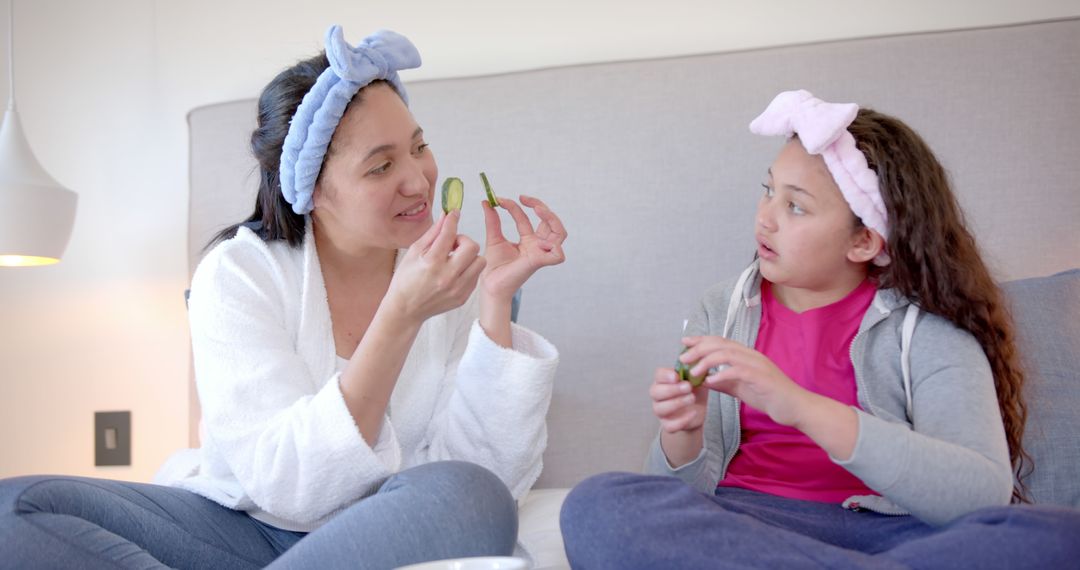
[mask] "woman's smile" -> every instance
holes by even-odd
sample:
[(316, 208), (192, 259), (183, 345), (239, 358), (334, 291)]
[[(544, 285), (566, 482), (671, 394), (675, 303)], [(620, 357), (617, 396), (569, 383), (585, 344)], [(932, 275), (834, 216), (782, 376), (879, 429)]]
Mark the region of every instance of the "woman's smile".
[(395, 217), (395, 219), (409, 222), (416, 222), (428, 219), (429, 208), (428, 207), (428, 202), (425, 200), (413, 205), (407, 209), (398, 213)]

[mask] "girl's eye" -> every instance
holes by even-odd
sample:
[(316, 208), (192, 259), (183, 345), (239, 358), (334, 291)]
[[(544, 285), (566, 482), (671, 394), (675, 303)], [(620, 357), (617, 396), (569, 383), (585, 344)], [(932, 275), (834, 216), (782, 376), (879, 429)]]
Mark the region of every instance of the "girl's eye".
[(774, 190), (768, 184), (762, 183), (761, 185), (764, 189), (764, 195), (767, 197), (772, 197), (774, 193)]
[(427, 151), (429, 144), (427, 143), (421, 143), (417, 148), (415, 152), (419, 155)]
[(369, 174), (375, 175), (379, 175), (387, 172), (391, 165), (391, 162), (388, 161), (376, 167), (369, 171)]
[(788, 202), (788, 206), (792, 213), (799, 215), (806, 213), (799, 205), (793, 202)]

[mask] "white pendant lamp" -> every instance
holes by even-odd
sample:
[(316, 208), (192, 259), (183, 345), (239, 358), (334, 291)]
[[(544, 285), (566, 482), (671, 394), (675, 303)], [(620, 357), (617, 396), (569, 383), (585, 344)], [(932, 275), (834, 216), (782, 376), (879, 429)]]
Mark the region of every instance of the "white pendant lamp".
[(21, 266), (48, 265), (59, 261), (69, 241), (76, 211), (77, 195), (59, 184), (44, 170), (35, 157), (24, 134), (15, 103), (14, 68), (14, 0), (10, 1), (9, 60), (9, 102), (0, 131), (0, 266)]

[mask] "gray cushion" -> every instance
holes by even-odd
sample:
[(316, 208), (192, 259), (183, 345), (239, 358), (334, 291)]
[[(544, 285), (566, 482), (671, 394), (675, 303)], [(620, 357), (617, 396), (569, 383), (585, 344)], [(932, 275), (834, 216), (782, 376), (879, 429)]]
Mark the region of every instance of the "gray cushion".
[(1018, 346), (1027, 375), (1026, 394), (1029, 414), (1023, 443), (1034, 462), (1034, 471), (1025, 479), (1033, 502), (1080, 506), (1080, 268), (1045, 277), (1024, 279), (1003, 284), (1003, 288), (1010, 300), (1018, 338)]

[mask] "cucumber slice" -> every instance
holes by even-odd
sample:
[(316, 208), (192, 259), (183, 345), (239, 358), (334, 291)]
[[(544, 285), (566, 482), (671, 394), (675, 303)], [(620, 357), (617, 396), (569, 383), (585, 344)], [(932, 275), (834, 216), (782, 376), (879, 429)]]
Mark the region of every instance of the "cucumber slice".
[(449, 214), (451, 210), (460, 210), (463, 202), (463, 194), (464, 188), (463, 183), (459, 178), (453, 177), (449, 177), (443, 183), (441, 192), (442, 208), (445, 214)]
[(480, 172), (480, 177), (484, 186), (488, 201), (492, 208), (498, 207), (499, 203), (497, 198), (493, 191), (489, 182), (484, 172)]
[[(677, 359), (674, 367), (676, 373), (682, 381), (689, 381), (694, 388), (699, 386), (703, 383), (707, 373), (705, 373), (695, 376), (691, 375), (690, 369), (691, 371), (692, 366), (681, 362), (681, 361)], [(682, 352), (684, 352), (688, 349), (684, 348)]]

